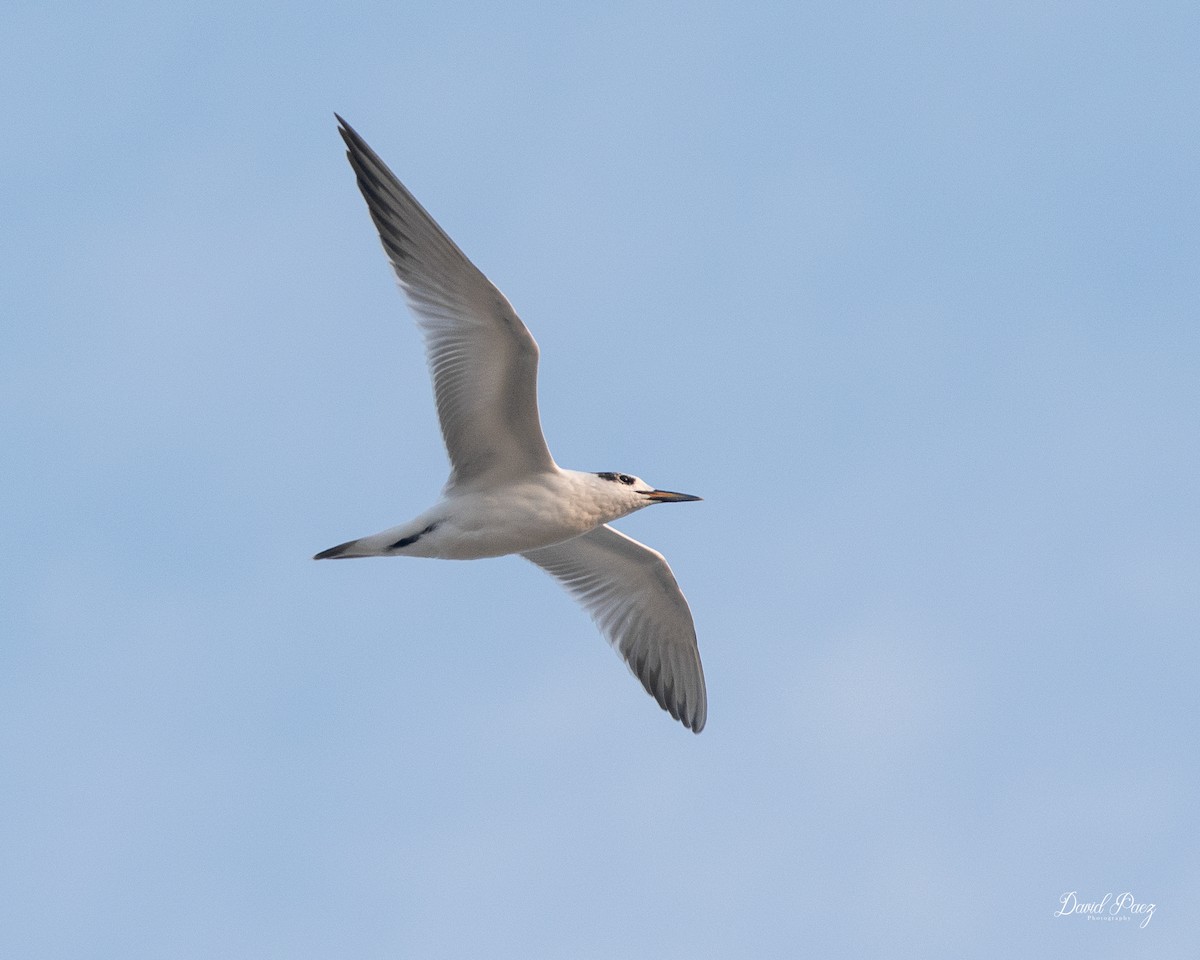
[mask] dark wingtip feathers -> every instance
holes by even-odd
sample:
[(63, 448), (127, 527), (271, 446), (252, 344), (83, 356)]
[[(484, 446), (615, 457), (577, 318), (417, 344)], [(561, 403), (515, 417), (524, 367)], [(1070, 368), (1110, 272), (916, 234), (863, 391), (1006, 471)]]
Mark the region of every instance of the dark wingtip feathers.
[(649, 663), (648, 651), (639, 658), (629, 662), (630, 669), (642, 684), (644, 688), (665, 712), (695, 734), (699, 734), (704, 728), (706, 721), (706, 712), (698, 709), (696, 704), (688, 703), (682, 690), (677, 689), (672, 679), (664, 678), (663, 663)]

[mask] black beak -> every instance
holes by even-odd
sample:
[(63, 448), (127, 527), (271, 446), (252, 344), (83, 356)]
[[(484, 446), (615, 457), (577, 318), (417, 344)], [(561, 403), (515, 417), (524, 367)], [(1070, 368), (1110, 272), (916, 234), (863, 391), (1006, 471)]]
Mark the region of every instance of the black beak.
[(661, 490), (653, 490), (642, 493), (647, 498), (655, 502), (678, 502), (699, 501), (703, 498), (687, 494)]

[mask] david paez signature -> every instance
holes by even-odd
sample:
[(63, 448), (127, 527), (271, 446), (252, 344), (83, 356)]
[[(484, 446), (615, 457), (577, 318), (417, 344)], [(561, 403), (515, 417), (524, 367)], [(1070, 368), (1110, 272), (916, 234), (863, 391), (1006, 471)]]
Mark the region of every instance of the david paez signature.
[(1081, 915), (1090, 920), (1114, 922), (1127, 922), (1135, 918), (1142, 918), (1138, 928), (1145, 928), (1152, 918), (1157, 904), (1145, 902), (1138, 902), (1130, 891), (1115, 896), (1110, 891), (1102, 899), (1093, 901), (1082, 901), (1078, 898), (1077, 891), (1069, 891), (1061, 896), (1059, 909), (1054, 912), (1053, 917), (1062, 917), (1072, 915)]

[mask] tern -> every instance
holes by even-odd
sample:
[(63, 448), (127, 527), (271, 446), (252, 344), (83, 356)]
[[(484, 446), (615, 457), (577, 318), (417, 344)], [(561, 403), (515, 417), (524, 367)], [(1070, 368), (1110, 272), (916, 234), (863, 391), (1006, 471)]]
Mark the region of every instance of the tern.
[(541, 428), (537, 400), (538, 345), (503, 294), (470, 261), (354, 129), (335, 114), (361, 192), (395, 274), (423, 334), (439, 420), (452, 469), (439, 502), (410, 522), (324, 550), (313, 559), (400, 556), (470, 560), (518, 553), (549, 573), (591, 614), (602, 633), (660, 706), (696, 734), (706, 725), (707, 697), (693, 618), (670, 567), (661, 554), (609, 526), (610, 522), (653, 504), (700, 500), (696, 496), (657, 489), (634, 475), (618, 472), (584, 472), (560, 468), (551, 456)]

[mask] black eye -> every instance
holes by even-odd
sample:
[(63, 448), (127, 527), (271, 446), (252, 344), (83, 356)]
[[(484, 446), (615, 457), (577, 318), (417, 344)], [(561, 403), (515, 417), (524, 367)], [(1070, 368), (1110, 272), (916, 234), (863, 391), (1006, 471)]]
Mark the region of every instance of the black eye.
[(635, 481), (633, 477), (624, 474), (620, 474), (617, 479), (622, 483), (626, 485), (632, 485)]

